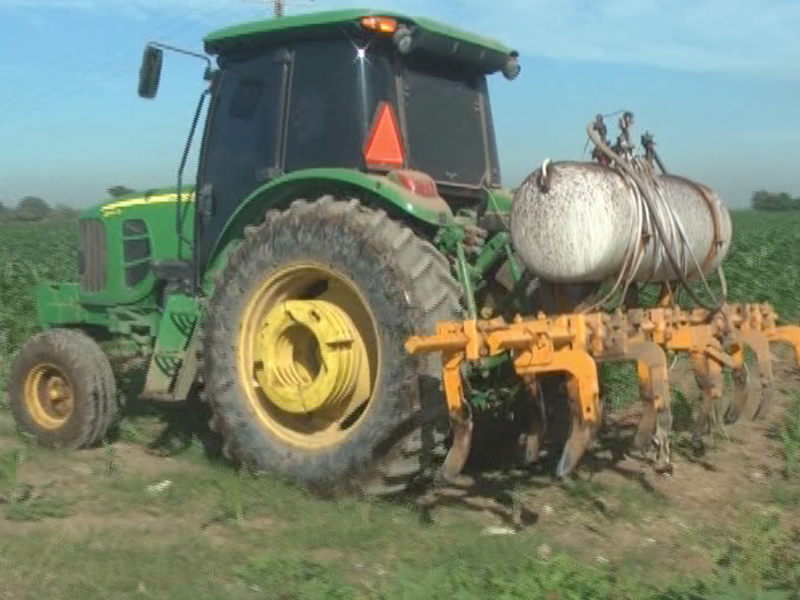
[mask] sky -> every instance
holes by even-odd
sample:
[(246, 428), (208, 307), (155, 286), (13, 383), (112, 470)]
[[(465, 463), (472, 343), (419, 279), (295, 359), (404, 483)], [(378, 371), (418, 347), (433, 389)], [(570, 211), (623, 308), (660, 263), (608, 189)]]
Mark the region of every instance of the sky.
[[(730, 207), (746, 207), (753, 190), (785, 191), (800, 197), (800, 0), (374, 0), (371, 8), (394, 10), (441, 20), (493, 37), (519, 51), (523, 72), (513, 83), (496, 74), (490, 81), (504, 185), (514, 187), (545, 160), (585, 159), (585, 125), (598, 113), (609, 114), (625, 108), (635, 113), (636, 136), (650, 130), (668, 170), (714, 187)], [(141, 100), (135, 93), (143, 45), (150, 39), (202, 52), (201, 38), (211, 30), (242, 21), (270, 17), (271, 2), (255, 0), (0, 0), (0, 201), (11, 206), (26, 194), (81, 207), (104, 200), (106, 188), (119, 183), (139, 190), (172, 185), (197, 100), (204, 87), (201, 61), (171, 54), (166, 57), (158, 100)], [(307, 0), (289, 3), (286, 14), (364, 6), (339, 0)]]

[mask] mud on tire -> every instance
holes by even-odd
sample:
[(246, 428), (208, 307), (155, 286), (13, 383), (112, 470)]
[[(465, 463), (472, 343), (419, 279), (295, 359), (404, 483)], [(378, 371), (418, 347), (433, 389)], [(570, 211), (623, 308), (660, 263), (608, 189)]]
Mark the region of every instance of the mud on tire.
[[(118, 420), (117, 387), (109, 360), (97, 343), (86, 334), (78, 330), (55, 329), (38, 333), (26, 342), (12, 365), (7, 391), (12, 413), (19, 429), (31, 435), (43, 446), (72, 449), (91, 447), (102, 441)], [(60, 390), (69, 396), (70, 409), (58, 407), (66, 401), (57, 397)]]
[[(435, 321), (459, 318), (459, 289), (451, 275), (447, 260), (430, 244), (380, 210), (363, 207), (357, 200), (341, 201), (326, 197), (314, 202), (296, 201), (285, 211), (270, 211), (261, 227), (251, 227), (219, 275), (209, 304), (203, 351), (204, 393), (213, 413), (214, 428), (222, 435), (228, 454), (253, 470), (271, 473), (325, 496), (356, 493), (383, 495), (399, 492), (437, 465), (444, 453), (443, 446), (447, 426), (446, 411), (441, 389), (441, 363), (438, 356), (409, 357), (403, 345), (409, 335), (434, 331)], [(237, 338), (240, 320), (253, 287), (280, 267), (303, 261), (319, 261), (350, 279), (359, 289), (376, 321), (381, 365), (368, 410), (342, 443), (312, 453), (277, 437), (260, 425), (237, 377)]]

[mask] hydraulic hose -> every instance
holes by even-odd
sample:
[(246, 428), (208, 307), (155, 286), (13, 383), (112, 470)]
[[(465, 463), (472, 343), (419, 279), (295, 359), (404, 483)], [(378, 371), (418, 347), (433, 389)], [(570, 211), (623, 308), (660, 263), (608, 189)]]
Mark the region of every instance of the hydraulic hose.
[(692, 299), (699, 305), (714, 313), (718, 312), (724, 304), (726, 299), (723, 295), (715, 304), (709, 304), (697, 295), (692, 288), (683, 269), (681, 269), (672, 249), (666, 242), (667, 236), (660, 218), (656, 216), (660, 213), (652, 199), (647, 184), (639, 178), (639, 173), (619, 157), (597, 134), (594, 129), (594, 123), (588, 123), (587, 128), (587, 134), (594, 144), (620, 169), (624, 172), (635, 182), (641, 193), (641, 197), (645, 202), (650, 212), (654, 217), (653, 222), (662, 241), (663, 248), (670, 265), (677, 275), (680, 282)]

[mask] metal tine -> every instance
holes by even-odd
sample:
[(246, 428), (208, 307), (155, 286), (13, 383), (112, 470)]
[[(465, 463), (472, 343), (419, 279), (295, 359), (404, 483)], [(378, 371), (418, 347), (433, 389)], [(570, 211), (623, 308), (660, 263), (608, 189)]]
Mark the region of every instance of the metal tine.
[(643, 403), (643, 413), (633, 443), (634, 447), (640, 449), (646, 454), (650, 449), (655, 450), (656, 470), (668, 470), (670, 463), (669, 437), (672, 425), (672, 419), (668, 375), (668, 364), (665, 351), (658, 344), (648, 341), (638, 341), (629, 345), (625, 357), (637, 359), (637, 373), (641, 398)]
[(599, 418), (589, 422), (583, 418), (579, 398), (578, 389), (574, 378), (570, 378), (567, 384), (567, 388), (571, 415), (571, 431), (556, 468), (556, 478), (562, 478), (572, 473), (584, 455), (587, 449), (591, 446), (595, 439), (601, 423)]
[[(525, 322), (520, 316), (511, 324), (498, 319), (484, 322), (469, 321), (440, 323), (435, 336), (410, 338), (405, 345), (410, 353), (443, 352), (446, 397), (455, 439), (442, 470), (445, 479), (455, 478), (463, 467), (471, 447), (472, 421), (463, 394), (458, 367), (462, 360), (473, 361), (510, 350), (514, 356), (514, 368), (528, 388), (533, 402), (541, 400), (537, 377), (553, 373), (569, 374), (567, 389), (572, 428), (557, 465), (556, 475), (562, 478), (573, 471), (595, 439), (600, 426), (602, 406), (599, 390), (598, 363), (606, 361), (636, 361), (643, 412), (632, 444), (647, 454), (654, 449), (656, 471), (671, 469), (670, 434), (672, 426), (667, 357), (668, 351), (689, 353), (703, 397), (692, 432), (693, 440), (698, 441), (714, 426), (725, 432), (723, 423), (735, 423), (743, 413), (748, 400), (748, 376), (744, 359), (744, 346), (749, 346), (756, 354), (762, 394), (754, 418), (763, 418), (769, 410), (775, 391), (769, 343), (786, 342), (792, 344), (800, 368), (800, 326), (775, 326), (776, 315), (768, 305), (727, 305), (720, 315), (709, 321), (709, 313), (698, 309), (691, 313), (661, 309), (629, 311), (625, 314), (561, 315), (551, 322), (542, 314)], [(525, 462), (536, 462), (546, 426), (544, 414), (536, 414), (525, 438)], [(723, 365), (732, 368), (734, 387), (733, 397), (723, 414)]]
[(770, 353), (769, 342), (765, 334), (754, 329), (743, 329), (740, 334), (741, 339), (752, 349), (756, 356), (756, 360), (761, 387), (761, 397), (757, 408), (753, 416), (753, 420), (760, 420), (766, 418), (772, 405), (775, 391), (772, 361)]
[(451, 446), (448, 451), (440, 471), (440, 476), (443, 481), (450, 484), (457, 484), (459, 480), (459, 476), (463, 470), (470, 453), (472, 441), (472, 437), (474, 424), (468, 413), (454, 412), (450, 416), (450, 422), (453, 438)]
[(774, 323), (776, 316), (770, 306), (762, 307), (770, 330), (764, 336), (767, 341), (764, 356), (765, 365), (763, 366), (759, 360), (759, 369), (763, 369), (767, 376), (762, 373), (762, 398), (753, 419), (760, 419), (766, 417), (770, 409), (775, 393), (771, 357), (769, 349), (769, 343), (781, 342), (791, 344), (794, 351), (796, 364), (800, 369), (800, 327), (791, 325), (775, 327)]
[(690, 356), (695, 369), (695, 375), (699, 386), (703, 393), (703, 401), (695, 421), (693, 433), (693, 438), (698, 441), (711, 430), (711, 420), (712, 412), (723, 396), (723, 384), (722, 365), (711, 357), (694, 351)]
[(749, 398), (748, 383), (748, 374), (744, 364), (744, 352), (741, 343), (731, 354), (731, 358), (733, 363), (732, 372), (732, 376), (734, 387), (733, 398), (726, 411), (724, 418), (725, 424), (732, 424), (737, 422), (741, 416), (747, 403)]
[(642, 403), (642, 414), (633, 443), (634, 448), (638, 449), (644, 452), (652, 445), (655, 434), (656, 426), (656, 408), (654, 402), (654, 396), (648, 368), (642, 361), (637, 361), (637, 373), (639, 385), (640, 396)]
[(523, 378), (531, 400), (534, 405), (531, 417), (531, 422), (529, 430), (524, 434), (523, 463), (529, 465), (537, 463), (541, 446), (541, 442), (547, 431), (547, 416), (541, 386), (535, 376), (526, 376)]

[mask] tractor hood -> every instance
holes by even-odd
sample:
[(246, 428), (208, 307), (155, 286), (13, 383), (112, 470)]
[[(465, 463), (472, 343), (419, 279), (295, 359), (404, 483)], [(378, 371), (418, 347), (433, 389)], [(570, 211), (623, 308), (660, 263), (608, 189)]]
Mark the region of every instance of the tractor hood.
[(480, 66), (485, 75), (504, 70), (510, 62), (516, 65), (518, 53), (499, 42), (446, 24), (422, 17), (412, 17), (394, 12), (365, 9), (345, 10), (316, 12), (311, 14), (255, 21), (224, 28), (211, 33), (204, 39), (206, 52), (213, 55), (223, 55), (285, 43), (303, 39), (333, 37), (351, 34), (355, 36), (363, 31), (363, 20), (370, 17), (387, 19), (395, 22), (398, 29), (395, 33), (396, 42), (401, 37), (408, 38), (401, 46), (403, 54), (420, 55), (433, 55)]

